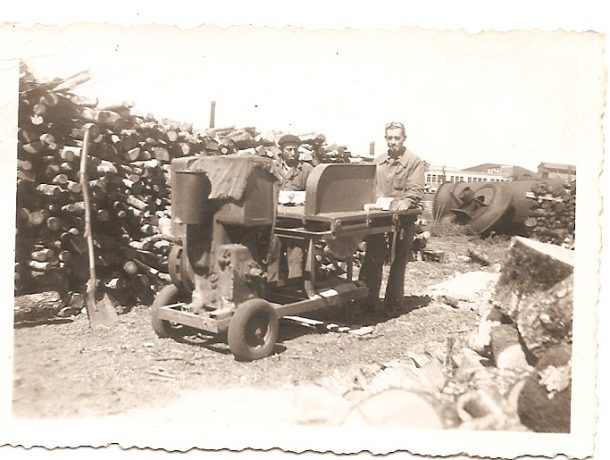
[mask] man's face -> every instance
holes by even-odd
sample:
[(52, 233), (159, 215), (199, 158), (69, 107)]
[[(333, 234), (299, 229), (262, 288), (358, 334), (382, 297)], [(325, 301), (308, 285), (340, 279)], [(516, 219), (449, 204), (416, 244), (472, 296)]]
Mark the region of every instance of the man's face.
[(292, 165), (296, 164), (298, 161), (298, 151), (299, 145), (296, 143), (288, 143), (283, 145), (281, 151), (282, 157), (287, 164)]
[(390, 153), (400, 153), (403, 149), (406, 138), (402, 129), (398, 128), (391, 128), (386, 131), (386, 141), (388, 145), (388, 149)]

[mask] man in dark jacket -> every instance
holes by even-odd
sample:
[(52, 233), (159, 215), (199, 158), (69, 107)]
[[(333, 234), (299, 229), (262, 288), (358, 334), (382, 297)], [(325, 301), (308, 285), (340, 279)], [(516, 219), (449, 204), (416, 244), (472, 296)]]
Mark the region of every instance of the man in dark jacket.
[(307, 179), (314, 166), (299, 160), (299, 148), (301, 144), (300, 140), (297, 136), (291, 135), (285, 135), (280, 138), (278, 142), (280, 149), (280, 160), (277, 169), (277, 174), (280, 185), (280, 190), (295, 191), (301, 191), (305, 190)]
[[(299, 160), (299, 148), (301, 143), (299, 137), (292, 135), (284, 135), (279, 139), (278, 144), (281, 150), (279, 160), (276, 164), (276, 174), (280, 191), (305, 191), (307, 179), (313, 168), (310, 164)], [(302, 276), (304, 251), (298, 242), (288, 241), (285, 248), (286, 252), (286, 260), (285, 275), (288, 279)], [(283, 283), (280, 262), (282, 247), (279, 237), (274, 236), (269, 250), (267, 270), (267, 281), (274, 283)]]
[[(404, 216), (394, 222), (394, 233), (389, 239), (393, 244), (390, 270), (383, 305), (380, 301), (379, 295), (382, 278), (383, 263), (389, 246), (384, 234), (371, 235), (366, 238), (366, 251), (359, 278), (366, 282), (369, 289), (368, 306), (372, 309), (382, 308), (389, 315), (395, 315), (400, 309), (404, 293), (404, 281), (406, 266), (410, 256), (415, 229), (415, 216)], [(404, 145), (406, 138), (404, 124), (397, 122), (386, 124), (385, 136), (389, 151), (375, 159), (376, 171), (377, 197), (395, 197), (394, 210), (405, 210), (417, 206), (423, 195), (425, 180), (425, 162), (409, 151)]]

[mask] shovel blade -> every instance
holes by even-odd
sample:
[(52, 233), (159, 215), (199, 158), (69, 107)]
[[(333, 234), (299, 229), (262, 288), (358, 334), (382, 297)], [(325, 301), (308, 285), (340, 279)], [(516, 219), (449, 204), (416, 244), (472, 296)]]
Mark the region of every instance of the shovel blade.
[(116, 310), (117, 302), (105, 292), (100, 294), (99, 298), (92, 299), (88, 295), (86, 305), (90, 326), (92, 328), (99, 326), (108, 326), (117, 322), (118, 318)]

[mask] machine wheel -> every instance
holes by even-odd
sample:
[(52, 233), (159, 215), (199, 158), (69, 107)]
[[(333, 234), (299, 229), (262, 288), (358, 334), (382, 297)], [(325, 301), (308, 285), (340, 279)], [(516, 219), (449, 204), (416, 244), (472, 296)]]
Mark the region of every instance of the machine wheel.
[(159, 338), (177, 337), (187, 335), (193, 331), (193, 329), (178, 324), (174, 324), (168, 321), (160, 319), (158, 315), (159, 308), (176, 303), (180, 301), (180, 291), (176, 285), (172, 284), (163, 288), (156, 297), (151, 308), (151, 321), (153, 329)]
[(278, 336), (279, 324), (276, 313), (272, 306), (264, 300), (256, 298), (248, 300), (240, 305), (231, 319), (228, 330), (228, 344), (231, 351), (238, 361), (250, 361), (260, 359), (269, 355), (273, 350)]

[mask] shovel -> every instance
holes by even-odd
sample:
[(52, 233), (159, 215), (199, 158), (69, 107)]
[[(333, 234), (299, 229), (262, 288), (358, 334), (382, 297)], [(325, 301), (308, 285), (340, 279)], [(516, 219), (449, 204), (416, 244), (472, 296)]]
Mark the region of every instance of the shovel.
[(80, 165), (80, 181), (83, 197), (85, 212), (85, 237), (87, 242), (89, 265), (89, 277), (86, 290), (85, 301), (90, 327), (94, 327), (102, 325), (106, 326), (115, 323), (118, 319), (116, 311), (116, 302), (111, 299), (105, 292), (98, 296), (96, 292), (97, 284), (97, 280), (95, 268), (95, 257), (91, 227), (91, 207), (87, 174), (87, 163), (89, 143), (92, 132), (96, 132), (98, 127), (90, 123), (85, 125), (85, 130)]

